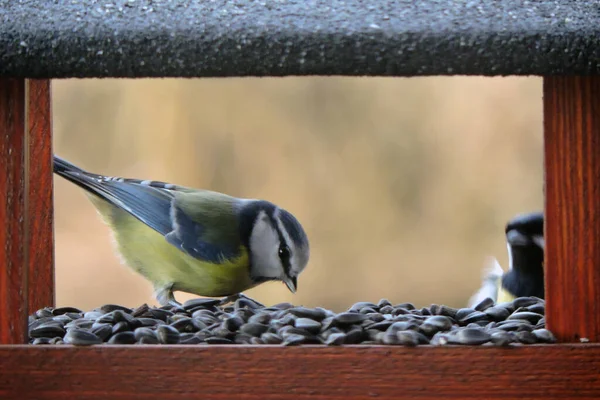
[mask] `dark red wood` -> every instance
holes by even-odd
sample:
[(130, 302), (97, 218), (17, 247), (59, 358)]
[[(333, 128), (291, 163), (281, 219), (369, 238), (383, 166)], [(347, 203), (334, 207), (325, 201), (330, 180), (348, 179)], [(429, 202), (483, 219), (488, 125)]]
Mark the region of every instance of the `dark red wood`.
[(21, 79), (0, 79), (0, 343), (6, 344), (27, 343), (27, 302), (26, 235), (26, 185), (25, 181), (26, 169), (25, 114), (25, 81)]
[(136, 399), (291, 399), (442, 399), (451, 398), (474, 399), (600, 399), (600, 345), (575, 345), (525, 346), (517, 348), (467, 347), (425, 347), (415, 348), (355, 346), (340, 348), (249, 346), (106, 346), (91, 348), (75, 348), (68, 346), (0, 346), (0, 396), (3, 400), (28, 398), (37, 400), (62, 398), (127, 400)]
[(48, 306), (54, 306), (55, 300), (53, 217), (52, 132), (50, 80), (28, 80), (28, 88), (27, 121), (29, 130), (28, 145), (29, 152), (28, 195), (29, 224), (28, 299), (28, 308), (30, 314), (41, 308)]
[(573, 76), (569, 77), (544, 77), (545, 181), (545, 185), (546, 287), (546, 315), (547, 325), (561, 341), (577, 341), (582, 337), (594, 342), (600, 341), (600, 76), (583, 77)]

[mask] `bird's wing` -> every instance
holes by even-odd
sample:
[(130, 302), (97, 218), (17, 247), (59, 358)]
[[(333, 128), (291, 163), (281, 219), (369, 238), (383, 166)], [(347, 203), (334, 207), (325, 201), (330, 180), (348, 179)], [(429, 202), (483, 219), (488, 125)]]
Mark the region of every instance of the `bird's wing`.
[(171, 209), (171, 218), (174, 230), (165, 237), (169, 242), (178, 247), (191, 256), (212, 262), (218, 263), (239, 257), (242, 244), (237, 216), (237, 205), (238, 199), (219, 193), (207, 191), (180, 191), (175, 194)]
[(214, 192), (193, 189), (163, 182), (103, 176), (87, 172), (55, 156), (54, 161), (54, 172), (119, 208), (127, 212), (165, 237), (167, 241), (192, 257), (214, 263), (239, 257), (241, 244), (236, 215), (236, 198)]

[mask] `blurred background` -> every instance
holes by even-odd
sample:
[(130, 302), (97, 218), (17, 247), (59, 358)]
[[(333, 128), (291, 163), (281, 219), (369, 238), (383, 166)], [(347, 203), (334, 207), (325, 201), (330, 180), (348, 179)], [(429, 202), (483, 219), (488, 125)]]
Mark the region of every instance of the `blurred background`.
[[(299, 291), (293, 296), (282, 283), (268, 283), (245, 293), (267, 304), (286, 301), (307, 306), (322, 306), (339, 312), (357, 301), (375, 301), (385, 297), (394, 303), (409, 301), (420, 307), (435, 303), (461, 307), (479, 287), (486, 257), (495, 255), (506, 270), (507, 258), (503, 232), (505, 222), (519, 213), (543, 209), (542, 95), (541, 78), (428, 77), (424, 78), (359, 78), (297, 77), (283, 78), (111, 80), (53, 80), (54, 152), (84, 168), (101, 174), (159, 180), (224, 192), (235, 196), (267, 199), (293, 212), (304, 226), (311, 242), (311, 261), (299, 280)], [(115, 254), (109, 230), (81, 190), (61, 178), (55, 178), (57, 304), (90, 309), (109, 302), (134, 307), (144, 303), (155, 304), (150, 284), (123, 265)], [(180, 302), (193, 297), (187, 293), (175, 293)]]

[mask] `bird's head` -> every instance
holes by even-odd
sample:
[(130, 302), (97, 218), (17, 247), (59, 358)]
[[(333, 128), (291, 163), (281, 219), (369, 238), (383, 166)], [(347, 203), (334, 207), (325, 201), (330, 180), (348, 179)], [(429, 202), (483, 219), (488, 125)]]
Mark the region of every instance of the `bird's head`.
[(544, 238), (544, 221), (542, 212), (535, 212), (533, 213), (521, 214), (513, 218), (506, 224), (505, 231), (506, 238), (509, 255), (510, 268), (520, 269), (522, 271), (539, 271), (543, 270), (544, 254), (545, 243)]
[(296, 218), (289, 212), (267, 201), (249, 200), (244, 203), (240, 213), (242, 220), (242, 235), (250, 252), (250, 275), (252, 280), (257, 283), (276, 280), (283, 281), (291, 292), (295, 293), (297, 289), (297, 279), (308, 263), (310, 252), (308, 238), (303, 228)]

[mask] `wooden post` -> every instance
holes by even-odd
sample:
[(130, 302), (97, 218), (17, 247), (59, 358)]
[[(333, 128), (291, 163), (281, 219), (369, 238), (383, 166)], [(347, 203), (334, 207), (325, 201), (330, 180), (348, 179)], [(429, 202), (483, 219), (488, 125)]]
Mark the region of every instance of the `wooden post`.
[(594, 342), (600, 341), (600, 76), (544, 77), (545, 184), (546, 286), (546, 318), (548, 328), (554, 332), (560, 341), (566, 342), (577, 341), (582, 337)]
[(50, 82), (46, 80), (27, 81), (22, 79), (0, 79), (0, 344), (18, 344), (27, 342), (27, 315), (39, 308), (54, 305), (53, 225), (51, 112), (50, 105)]
[(51, 86), (49, 80), (29, 80), (27, 90), (28, 95), (27, 106), (29, 165), (28, 182), (29, 244), (28, 281), (28, 313), (30, 314), (43, 307), (54, 306), (55, 300), (53, 219), (52, 128), (50, 93)]
[(27, 257), (26, 173), (25, 96), (25, 79), (6, 79), (0, 78), (0, 344), (12, 344), (27, 343)]

